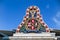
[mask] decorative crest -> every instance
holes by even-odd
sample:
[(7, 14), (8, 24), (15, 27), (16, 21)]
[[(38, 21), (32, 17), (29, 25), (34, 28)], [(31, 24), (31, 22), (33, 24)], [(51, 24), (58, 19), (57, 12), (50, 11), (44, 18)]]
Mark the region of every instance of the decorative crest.
[(31, 33), (33, 32), (34, 33), (46, 32), (50, 32), (49, 28), (48, 27), (44, 22), (42, 19), (42, 17), (41, 17), (39, 8), (36, 6), (29, 6), (31, 7), (27, 8), (26, 12), (26, 16), (24, 18), (22, 22), (18, 27), (16, 31), (17, 32), (18, 32)]

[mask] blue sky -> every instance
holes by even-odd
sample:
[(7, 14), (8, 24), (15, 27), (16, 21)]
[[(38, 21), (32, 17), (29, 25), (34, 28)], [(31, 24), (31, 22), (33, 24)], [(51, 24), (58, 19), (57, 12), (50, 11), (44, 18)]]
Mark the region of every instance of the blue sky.
[(8, 30), (17, 29), (18, 25), (22, 22), (23, 18), (24, 17), (26, 13), (25, 13), (27, 8), (30, 6), (34, 5), (39, 7), (41, 12), (40, 14), (42, 15), (43, 19), (45, 22), (49, 27), (49, 28), (56, 29), (60, 29), (60, 0), (0, 0), (0, 30)]

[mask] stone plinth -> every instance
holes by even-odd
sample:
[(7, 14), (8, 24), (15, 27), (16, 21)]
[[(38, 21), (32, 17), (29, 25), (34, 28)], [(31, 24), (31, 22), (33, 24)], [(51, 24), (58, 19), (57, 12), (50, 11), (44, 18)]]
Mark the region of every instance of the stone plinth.
[(17, 36), (15, 37), (9, 37), (10, 40), (57, 40), (57, 38), (55, 37), (21, 37)]
[(55, 33), (16, 33), (12, 36), (14, 37), (9, 37), (10, 40), (57, 40), (56, 36), (55, 38)]
[(44, 33), (17, 33), (13, 34), (13, 36), (17, 36), (26, 37), (24, 36), (28, 37), (32, 37), (30, 36), (34, 37), (32, 36), (36, 37), (34, 36), (39, 37), (47, 37), (45, 36), (51, 37), (55, 37), (55, 33), (48, 33), (42, 32)]

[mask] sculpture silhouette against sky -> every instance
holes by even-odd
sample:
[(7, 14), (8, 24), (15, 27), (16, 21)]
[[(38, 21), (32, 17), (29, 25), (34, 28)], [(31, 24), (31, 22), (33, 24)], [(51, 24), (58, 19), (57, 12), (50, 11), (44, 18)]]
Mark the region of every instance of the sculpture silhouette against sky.
[(29, 6), (31, 7), (27, 8), (25, 17), (24, 17), (22, 22), (18, 27), (16, 31), (17, 32), (30, 33), (37, 33), (46, 32), (50, 32), (50, 31), (46, 23), (44, 22), (40, 13), (40, 9), (36, 6)]

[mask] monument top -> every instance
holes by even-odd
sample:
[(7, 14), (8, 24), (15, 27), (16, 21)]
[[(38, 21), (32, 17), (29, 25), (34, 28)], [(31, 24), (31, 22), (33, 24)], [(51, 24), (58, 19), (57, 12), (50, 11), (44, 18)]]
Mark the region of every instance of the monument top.
[(26, 15), (23, 20), (21, 24), (19, 25), (16, 31), (17, 32), (30, 33), (37, 33), (46, 32), (50, 32), (50, 31), (48, 27), (45, 22), (44, 22), (40, 13), (40, 9), (36, 6), (32, 6), (28, 7), (26, 11)]

